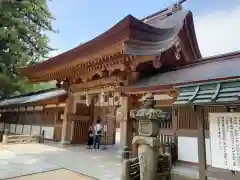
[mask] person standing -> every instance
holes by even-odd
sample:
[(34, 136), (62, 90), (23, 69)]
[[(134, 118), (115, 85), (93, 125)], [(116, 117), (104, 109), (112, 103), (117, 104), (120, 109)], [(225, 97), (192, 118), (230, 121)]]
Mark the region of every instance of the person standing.
[(93, 144), (94, 138), (93, 140), (94, 134), (93, 133), (92, 126), (90, 126), (88, 132), (88, 137), (87, 148), (90, 149), (91, 149), (91, 148)]
[(101, 120), (99, 116), (96, 124), (94, 127), (95, 132), (94, 143), (94, 147), (95, 151), (96, 149), (100, 149), (101, 138), (101, 134), (102, 128), (103, 128), (101, 124)]

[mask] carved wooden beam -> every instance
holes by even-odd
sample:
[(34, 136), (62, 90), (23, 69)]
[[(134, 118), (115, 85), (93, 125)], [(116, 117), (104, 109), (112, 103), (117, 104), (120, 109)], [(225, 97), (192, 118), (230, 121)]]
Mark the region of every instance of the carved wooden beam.
[(112, 77), (105, 78), (103, 79), (95, 80), (79, 84), (75, 84), (71, 85), (70, 89), (72, 92), (76, 92), (76, 91), (88, 89), (100, 87), (101, 88), (105, 86), (113, 86), (117, 87), (120, 82), (123, 82), (118, 77), (114, 76)]

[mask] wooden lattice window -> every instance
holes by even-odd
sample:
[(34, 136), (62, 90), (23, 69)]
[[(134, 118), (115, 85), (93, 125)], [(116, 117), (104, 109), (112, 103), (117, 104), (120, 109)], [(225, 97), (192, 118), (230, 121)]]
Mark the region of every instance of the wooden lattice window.
[(178, 129), (183, 129), (196, 130), (197, 128), (197, 120), (194, 114), (194, 112), (192, 108), (190, 107), (179, 107), (178, 110)]

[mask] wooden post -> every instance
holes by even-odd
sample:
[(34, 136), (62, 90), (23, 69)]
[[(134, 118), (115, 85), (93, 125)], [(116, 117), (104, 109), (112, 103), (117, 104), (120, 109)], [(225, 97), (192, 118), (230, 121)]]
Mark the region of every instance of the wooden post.
[(19, 107), (16, 114), (17, 116), (17, 117), (15, 129), (15, 135), (16, 133), (17, 126), (19, 119)]
[(177, 160), (178, 158), (178, 152), (177, 154), (178, 150), (178, 136), (176, 136), (176, 132), (178, 129), (178, 110), (176, 106), (174, 109), (173, 107), (172, 118), (172, 128), (174, 135), (173, 133), (174, 138), (174, 142), (173, 142), (176, 149), (174, 149), (174, 154), (172, 154), (173, 161)]
[[(36, 115), (35, 105), (33, 108), (34, 118)], [(33, 134), (32, 133), (32, 120), (31, 122), (30, 132), (29, 135)]]
[(194, 111), (196, 115), (198, 128), (198, 150), (199, 168), (199, 180), (207, 180), (206, 172), (207, 168), (206, 152), (205, 135), (205, 121), (203, 115), (203, 108), (198, 106), (199, 107), (194, 106)]
[(61, 143), (62, 145), (66, 144), (70, 144), (71, 139), (70, 135), (71, 137), (72, 124), (71, 120), (70, 115), (72, 115), (74, 108), (74, 97), (70, 94), (69, 94), (65, 104), (64, 113), (64, 117), (62, 127)]
[(24, 132), (24, 125), (27, 118), (27, 105), (25, 108), (24, 118), (25, 116), (22, 128), (22, 136)]
[[(58, 126), (58, 116), (59, 118), (58, 114), (59, 110), (57, 107), (56, 110), (54, 113), (54, 124), (53, 137), (54, 140), (57, 141), (57, 134), (56, 134)], [(57, 106), (58, 108), (58, 105)]]
[[(133, 123), (130, 117), (130, 112), (132, 103), (132, 99), (131, 96), (124, 96), (120, 98), (122, 98), (122, 102), (121, 106), (123, 115), (122, 119), (120, 123), (121, 135), (120, 133), (121, 137), (120, 141), (122, 141), (121, 145), (123, 146), (127, 146), (129, 148), (133, 147), (132, 146), (132, 138), (133, 134), (132, 130), (133, 126)], [(123, 150), (123, 147), (122, 148)]]
[(40, 125), (40, 131), (39, 135), (41, 136), (42, 132), (42, 128), (45, 117), (45, 106), (43, 106), (42, 113), (42, 121)]

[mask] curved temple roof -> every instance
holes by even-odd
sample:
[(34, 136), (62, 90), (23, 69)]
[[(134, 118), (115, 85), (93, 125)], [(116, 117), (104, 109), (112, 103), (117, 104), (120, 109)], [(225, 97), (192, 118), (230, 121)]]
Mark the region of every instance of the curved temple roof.
[(42, 62), (33, 65), (22, 69), (24, 74), (30, 77), (37, 76), (38, 73), (47, 71), (50, 67), (52, 69), (57, 68), (63, 69), (67, 66), (71, 66), (72, 62), (79, 64), (93, 59), (89, 59), (89, 55), (96, 54), (106, 48), (106, 49), (111, 46), (118, 46), (118, 53), (122, 53), (126, 55), (158, 55), (162, 52), (167, 50), (173, 46), (177, 39), (179, 32), (183, 29), (184, 24), (188, 24), (189, 31), (191, 34), (193, 43), (195, 48), (194, 52), (192, 52), (196, 54), (195, 60), (201, 57), (199, 49), (197, 43), (194, 30), (193, 24), (192, 13), (189, 11), (185, 11), (181, 10), (170, 14), (158, 14), (142, 21), (130, 15), (127, 16), (122, 20), (110, 29), (97, 37), (77, 47), (59, 55)]

